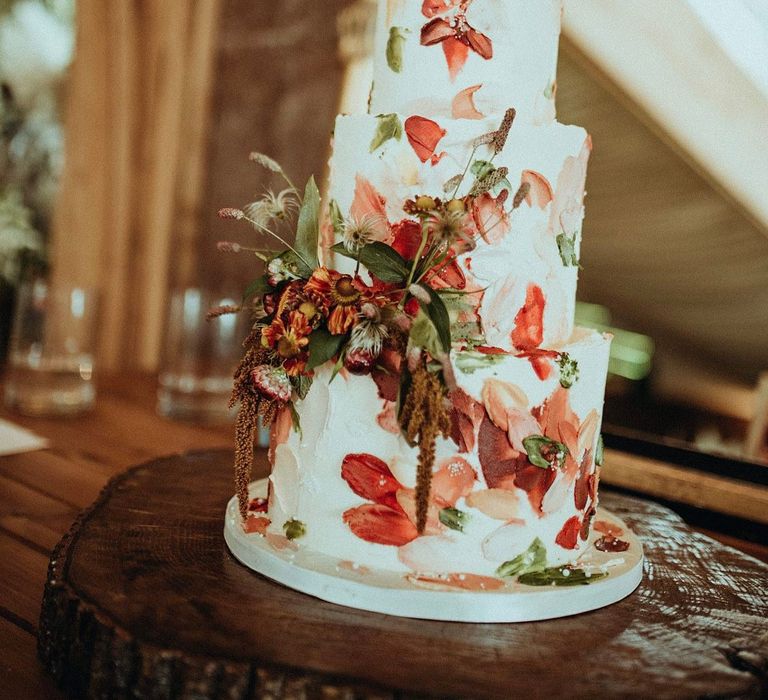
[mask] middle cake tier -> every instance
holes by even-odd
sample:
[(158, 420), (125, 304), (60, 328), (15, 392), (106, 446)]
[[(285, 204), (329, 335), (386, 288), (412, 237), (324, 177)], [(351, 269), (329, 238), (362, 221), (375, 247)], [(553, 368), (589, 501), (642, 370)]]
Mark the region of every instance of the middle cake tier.
[[(432, 282), (462, 292), (466, 312), (461, 319), (467, 329), (467, 337), (482, 337), (484, 344), (507, 350), (554, 346), (572, 335), (584, 205), (584, 185), (592, 141), (582, 128), (557, 124), (534, 126), (513, 124), (503, 150), (495, 154), (490, 135), (499, 129), (500, 118), (433, 121), (421, 115), (339, 116), (336, 122), (330, 170), (329, 198), (342, 217), (358, 227), (362, 223), (374, 239), (387, 243), (405, 257), (412, 256), (419, 237), (419, 209), (434, 200), (453, 203), (451, 226), (460, 228), (459, 244), (454, 247), (455, 256)], [(345, 272), (354, 269), (354, 263), (337, 256), (332, 264)], [(326, 228), (326, 246), (334, 242), (331, 226)]]

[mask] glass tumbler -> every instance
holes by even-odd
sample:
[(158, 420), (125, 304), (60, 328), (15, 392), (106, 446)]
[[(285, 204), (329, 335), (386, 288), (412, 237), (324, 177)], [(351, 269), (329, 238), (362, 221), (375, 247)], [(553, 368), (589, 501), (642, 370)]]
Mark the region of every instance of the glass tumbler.
[(238, 300), (198, 288), (189, 288), (172, 293), (168, 305), (164, 344), (158, 381), (157, 411), (160, 415), (187, 422), (207, 424), (230, 422), (236, 413), (228, 408), (233, 382), (233, 375), (243, 351), (242, 344), (249, 331), (249, 320), (246, 313), (230, 314), (207, 320), (207, 314), (210, 309), (219, 306), (239, 304)]
[(95, 400), (94, 359), (96, 320), (96, 291), (75, 286), (51, 283), (41, 279), (23, 283), (19, 288), (12, 328), (4, 390), (5, 405), (21, 414), (36, 416), (63, 416), (79, 414), (92, 408)]

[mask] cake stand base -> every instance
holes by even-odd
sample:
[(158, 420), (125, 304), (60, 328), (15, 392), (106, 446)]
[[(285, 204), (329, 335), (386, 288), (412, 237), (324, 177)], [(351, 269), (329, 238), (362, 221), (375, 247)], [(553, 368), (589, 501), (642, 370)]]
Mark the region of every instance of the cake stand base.
[[(629, 542), (629, 549), (620, 553), (599, 552), (593, 545), (597, 536), (594, 532), (576, 565), (588, 574), (585, 584), (532, 586), (510, 581), (497, 590), (468, 590), (474, 577), (462, 574), (448, 576), (411, 574), (360, 566), (285, 540), (245, 532), (241, 524), (236, 497), (227, 506), (224, 534), (225, 540), (233, 555), (247, 567), (285, 586), (329, 602), (353, 608), (403, 617), (458, 622), (506, 623), (542, 620), (563, 617), (598, 609), (617, 602), (632, 593), (642, 580), (643, 554), (641, 542), (620, 519), (604, 509), (599, 509), (596, 518), (615, 524), (623, 530), (622, 540)], [(252, 497), (265, 497), (267, 478), (251, 485)]]

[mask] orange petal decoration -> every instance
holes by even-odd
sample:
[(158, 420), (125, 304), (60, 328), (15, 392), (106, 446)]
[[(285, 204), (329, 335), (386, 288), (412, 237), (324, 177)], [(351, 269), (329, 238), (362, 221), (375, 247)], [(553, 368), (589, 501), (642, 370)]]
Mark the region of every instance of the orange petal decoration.
[(493, 56), (493, 50), (492, 41), (485, 35), (471, 28), (468, 28), (465, 35), (465, 39), (471, 49), (480, 55), (483, 59), (490, 60)]
[(448, 66), (451, 80), (455, 80), (463, 68), (469, 56), (469, 47), (463, 42), (452, 37), (443, 41), (443, 50)]
[(422, 6), (422, 14), (426, 17), (430, 19), (437, 15), (442, 14), (459, 5), (462, 0), (424, 0)]
[(482, 87), (482, 83), (467, 88), (458, 93), (452, 103), (452, 119), (482, 119), (486, 116), (478, 110), (474, 102), (474, 95)]
[(403, 546), (419, 536), (416, 527), (401, 510), (397, 511), (383, 505), (366, 504), (361, 506), (347, 510), (343, 515), (343, 520), (357, 537), (372, 543), (393, 546)]
[(440, 125), (433, 121), (424, 117), (418, 116), (411, 116), (405, 121), (404, 128), (409, 142), (413, 148), (420, 160), (425, 163), (429, 160), (434, 158), (436, 149), (438, 144), (447, 133)]
[(530, 170), (526, 170), (522, 172), (521, 183), (530, 185), (530, 189), (525, 198), (526, 203), (530, 206), (534, 206), (534, 204), (543, 210), (554, 198), (553, 190), (548, 180), (538, 172)]
[(433, 497), (443, 506), (454, 506), (459, 499), (469, 494), (476, 480), (476, 474), (468, 462), (463, 457), (455, 456), (441, 462), (439, 469), (433, 475), (431, 488)]
[(529, 349), (537, 347), (543, 342), (543, 319), (546, 300), (543, 292), (540, 287), (534, 284), (530, 284), (527, 289), (525, 305), (519, 310), (515, 318), (515, 328), (512, 332), (511, 337), (514, 347), (522, 349)]
[(264, 517), (257, 517), (251, 516), (246, 519), (243, 525), (245, 532), (249, 534), (259, 534), (263, 536), (266, 535), (267, 528), (271, 523), (271, 519)]

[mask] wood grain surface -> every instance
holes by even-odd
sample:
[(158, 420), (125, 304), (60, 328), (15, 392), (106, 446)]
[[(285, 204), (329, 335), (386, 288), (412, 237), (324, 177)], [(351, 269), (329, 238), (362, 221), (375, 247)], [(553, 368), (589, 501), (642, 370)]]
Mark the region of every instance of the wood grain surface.
[[(54, 552), (40, 620), (40, 657), (62, 686), (79, 696), (108, 697), (138, 688), (139, 695), (186, 698), (246, 697), (293, 697), (356, 694), (366, 697), (418, 696), (499, 698), (516, 697), (759, 697), (765, 689), (768, 640), (766, 633), (768, 566), (692, 531), (673, 512), (649, 502), (607, 493), (602, 502), (631, 525), (644, 540), (647, 558), (645, 579), (637, 593), (617, 604), (589, 614), (532, 624), (500, 625), (418, 622), (343, 608), (289, 590), (243, 568), (230, 556), (222, 539), (222, 515), (232, 492), (229, 451), (210, 451), (160, 459), (133, 469), (113, 480)], [(267, 471), (262, 454), (259, 473)]]
[[(23, 418), (0, 409), (0, 415), (44, 436), (51, 441), (51, 449), (26, 454), (0, 457), (0, 672), (2, 697), (36, 700), (56, 700), (63, 696), (35, 657), (35, 642), (41, 601), (50, 552), (80, 511), (94, 501), (109, 478), (134, 465), (166, 454), (218, 448), (228, 449), (232, 440), (232, 427), (213, 428), (183, 425), (159, 417), (154, 413), (155, 379), (148, 375), (127, 374), (100, 378), (95, 411), (83, 417), (65, 420)], [(496, 654), (506, 663), (514, 650), (503, 650), (500, 640), (477, 631), (470, 638), (489, 658)], [(768, 562), (768, 548), (712, 533), (715, 537), (741, 548), (750, 547), (750, 551)], [(257, 676), (262, 689), (286, 690), (279, 672)], [(290, 628), (295, 607), (289, 605), (282, 615), (275, 611), (283, 627)], [(425, 640), (439, 638), (445, 627), (438, 623), (425, 631)], [(262, 623), (253, 612), (242, 608), (243, 619), (255, 628)], [(316, 640), (326, 639), (330, 633), (319, 624), (315, 629)], [(229, 569), (241, 568), (219, 549), (219, 554)], [(229, 481), (229, 468), (224, 466), (220, 475), (223, 485)], [(367, 643), (372, 644), (387, 634), (384, 627)], [(318, 649), (312, 654), (313, 663), (323, 663)], [(400, 655), (390, 658), (390, 667), (396, 670)], [(382, 654), (393, 648), (383, 639)], [(242, 570), (250, 583), (259, 578)], [(618, 454), (607, 450), (606, 457), (609, 462)], [(256, 654), (258, 650), (246, 649), (243, 654)], [(720, 665), (723, 658), (713, 651)], [(597, 687), (592, 697), (600, 694)]]

